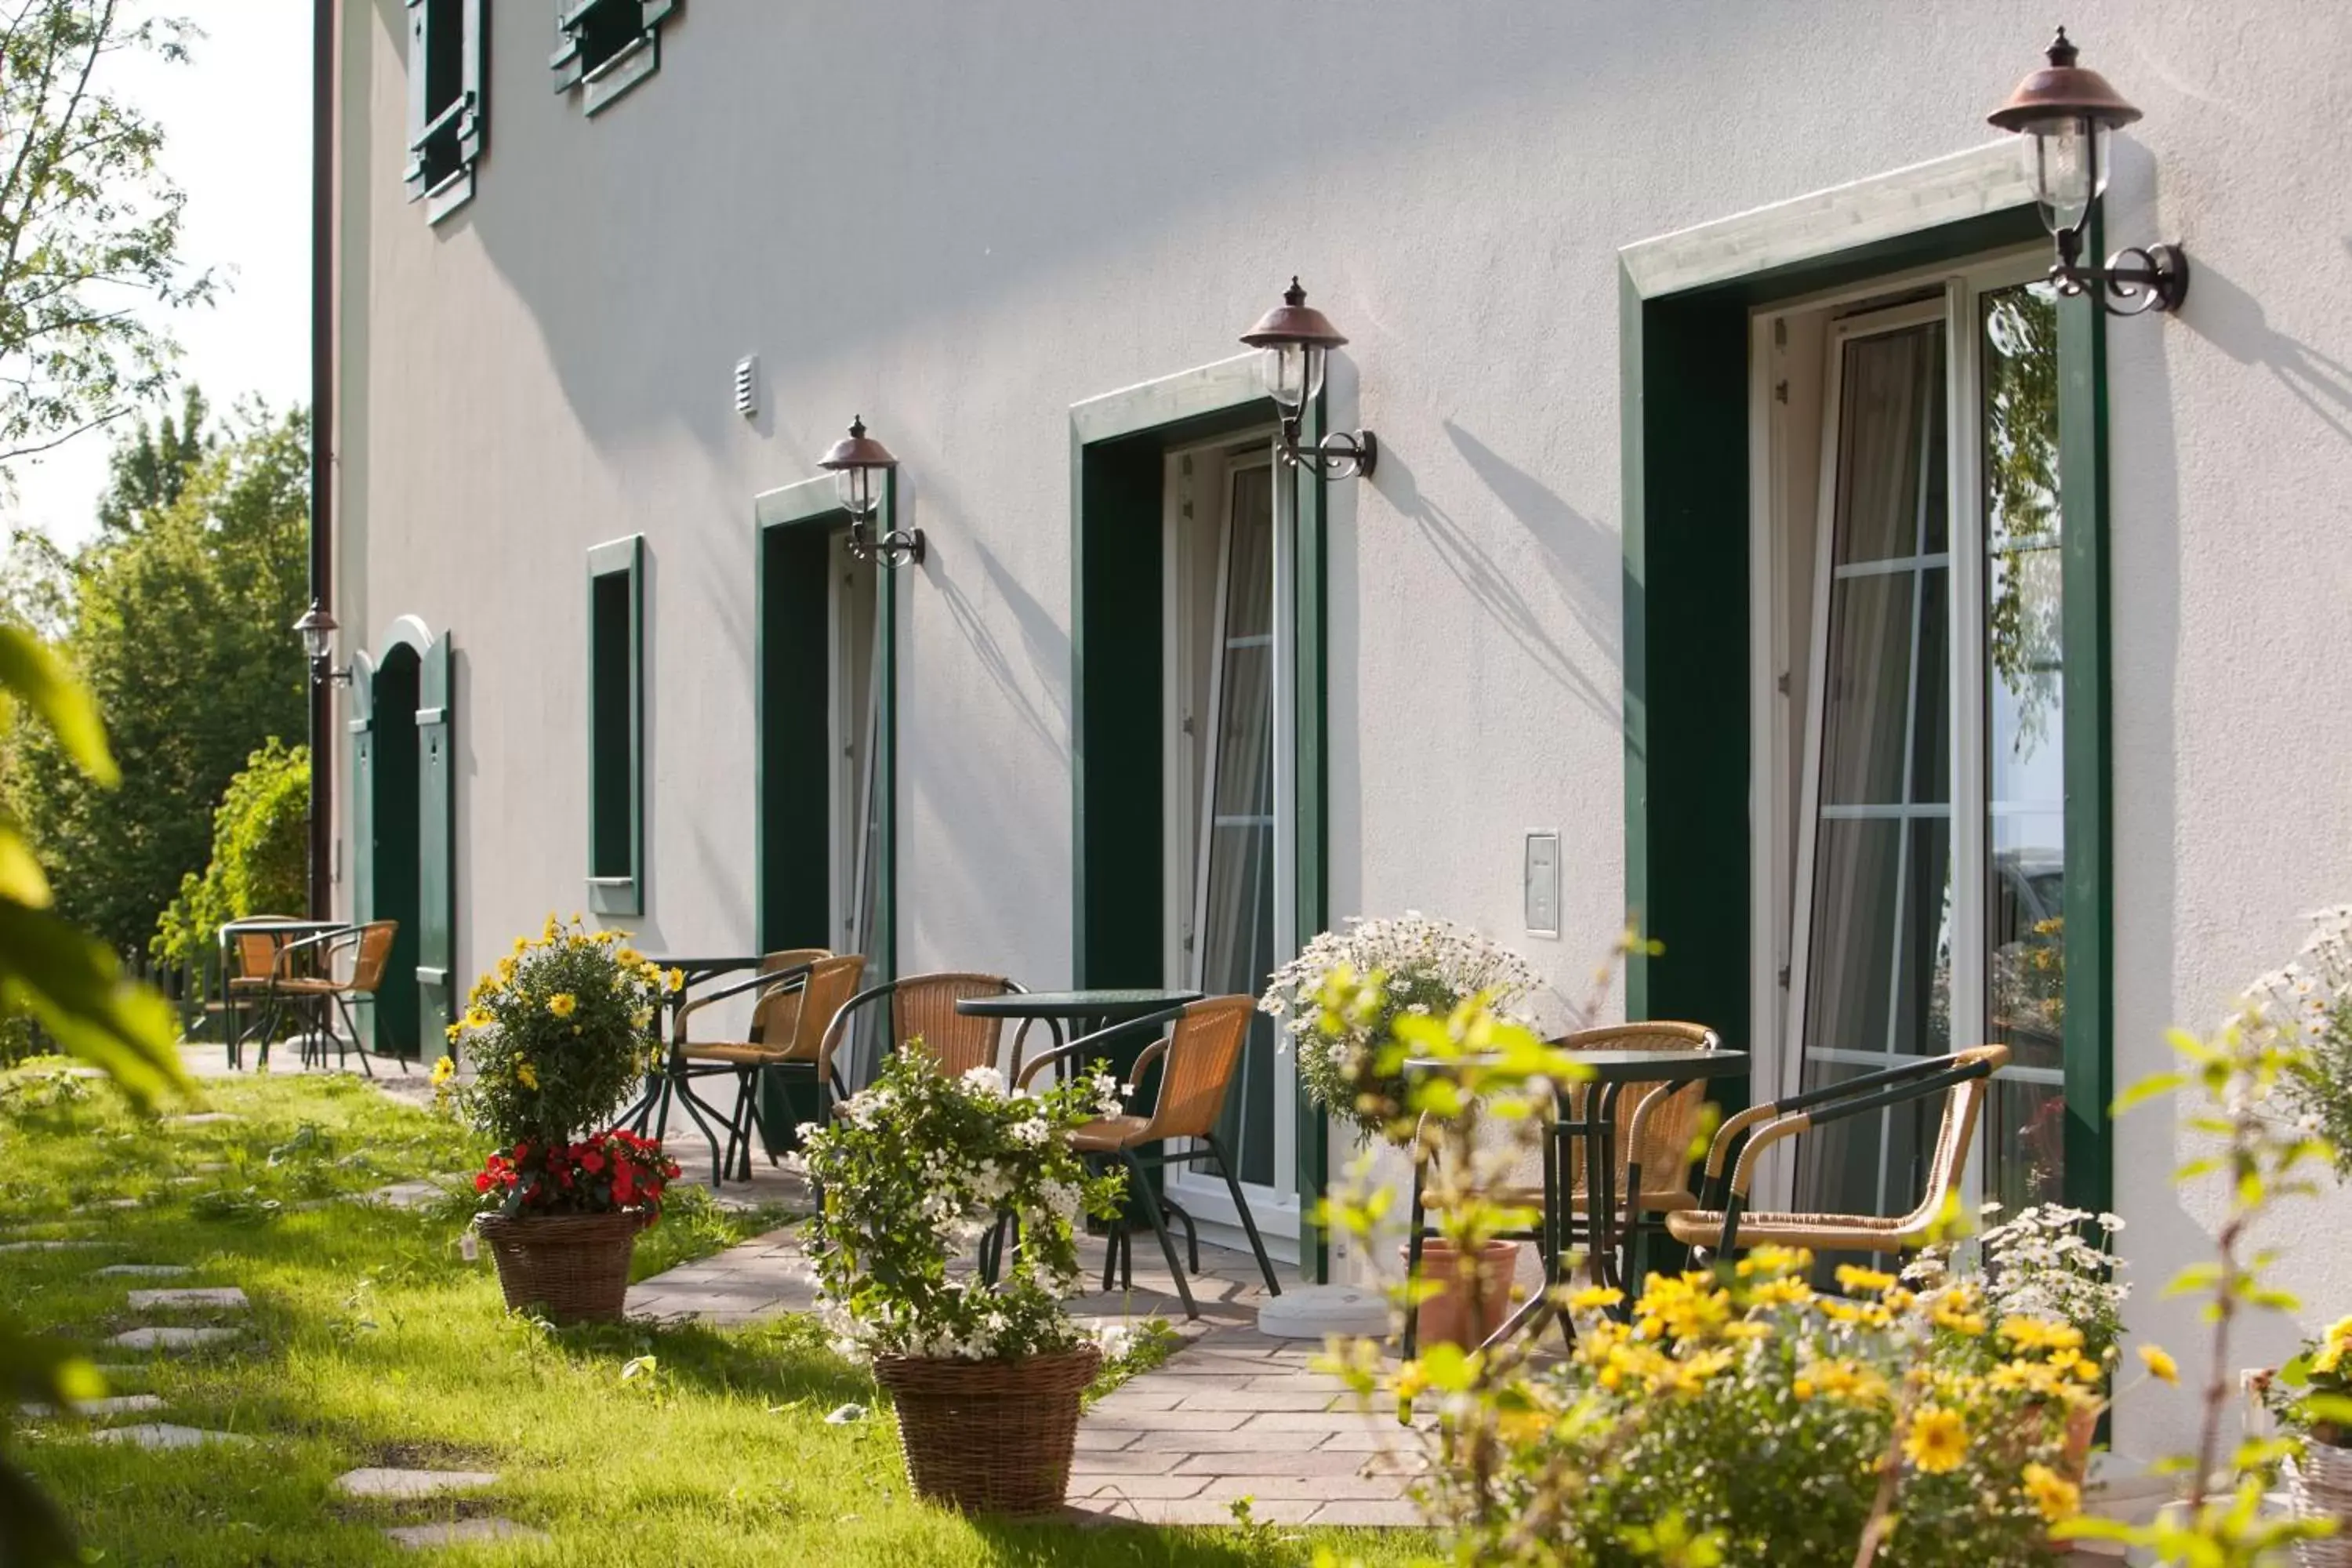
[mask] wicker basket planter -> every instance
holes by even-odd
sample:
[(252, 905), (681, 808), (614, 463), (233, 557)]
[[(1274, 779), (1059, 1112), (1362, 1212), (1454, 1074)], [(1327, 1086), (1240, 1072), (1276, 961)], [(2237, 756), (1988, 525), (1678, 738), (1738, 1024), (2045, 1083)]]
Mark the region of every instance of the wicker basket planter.
[(1007, 1363), (877, 1356), (876, 1379), (893, 1399), (909, 1483), (918, 1495), (972, 1513), (1019, 1517), (1055, 1513), (1065, 1502), (1083, 1392), (1100, 1366), (1100, 1351), (1088, 1348)]
[(2312, 1440), (2306, 1444), (2304, 1454), (2288, 1471), (2289, 1495), (2295, 1517), (2305, 1520), (2330, 1519), (2338, 1521), (2338, 1533), (2332, 1538), (2296, 1543), (2297, 1561), (2305, 1568), (2352, 1568), (2352, 1450)]
[(635, 1236), (647, 1221), (643, 1213), (629, 1211), (607, 1214), (525, 1216), (484, 1215), (478, 1223), (478, 1231), (492, 1251), (506, 1305), (510, 1309), (536, 1308), (553, 1322), (617, 1321), (622, 1319)]

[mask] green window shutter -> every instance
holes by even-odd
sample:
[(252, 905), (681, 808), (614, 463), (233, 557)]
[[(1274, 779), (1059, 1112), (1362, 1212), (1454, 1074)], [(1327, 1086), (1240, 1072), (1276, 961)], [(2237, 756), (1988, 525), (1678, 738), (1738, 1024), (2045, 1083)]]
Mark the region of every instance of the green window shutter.
[(456, 1020), (457, 984), (454, 977), (456, 910), (456, 784), (451, 638), (446, 632), (435, 640), (421, 661), (415, 719), (418, 775), (418, 937), (415, 952), (420, 1040), (427, 1055), (441, 1054), (447, 1026)]
[(550, 61), (554, 89), (560, 96), (580, 88), (583, 111), (593, 115), (658, 69), (662, 24), (677, 14), (682, 0), (570, 0), (557, 10), (557, 44)]
[(483, 20), (484, 0), (406, 0), (408, 36), (408, 161), (404, 174), (411, 200), (429, 200), (428, 216), (436, 220), (470, 197), (474, 168), (487, 148), (487, 85)]
[(591, 908), (598, 913), (635, 916), (644, 913), (643, 752), (644, 743), (642, 535), (635, 535), (594, 547), (588, 555), (588, 644), (589, 892)]
[[(376, 764), (373, 715), (373, 669), (363, 656), (352, 660), (349, 698), (352, 717), (347, 726), (352, 738), (352, 762), (348, 798), (351, 824), (352, 848), (350, 858), (353, 921), (365, 922), (375, 915), (373, 805), (376, 790)], [(366, 1007), (354, 1010), (362, 1049), (375, 1049), (379, 1007)]]

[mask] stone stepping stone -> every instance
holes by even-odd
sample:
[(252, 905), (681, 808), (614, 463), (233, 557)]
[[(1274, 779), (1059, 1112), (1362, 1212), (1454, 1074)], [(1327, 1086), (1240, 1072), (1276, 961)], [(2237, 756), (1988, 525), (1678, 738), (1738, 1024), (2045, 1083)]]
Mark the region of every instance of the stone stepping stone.
[[(73, 1414), (89, 1418), (101, 1418), (119, 1415), (155, 1411), (164, 1408), (166, 1403), (159, 1396), (148, 1393), (70, 1402), (69, 1407)], [(50, 1418), (58, 1414), (56, 1407), (37, 1402), (21, 1405), (20, 1409), (27, 1417)]]
[(190, 1266), (133, 1263), (106, 1266), (93, 1271), (93, 1277), (179, 1278), (192, 1274), (195, 1270)]
[(248, 1446), (254, 1439), (238, 1434), (220, 1433), (170, 1424), (143, 1424), (102, 1429), (92, 1434), (92, 1441), (106, 1443), (127, 1443), (150, 1450), (184, 1449), (213, 1444)]
[(366, 1499), (417, 1500), (456, 1491), (476, 1489), (494, 1485), (499, 1478), (494, 1473), (484, 1472), (383, 1468), (361, 1468), (345, 1473), (333, 1480), (334, 1489), (349, 1497)]
[(135, 1310), (184, 1308), (208, 1308), (246, 1310), (251, 1303), (240, 1287), (208, 1288), (132, 1289), (128, 1294), (129, 1306)]
[(353, 1194), (344, 1201), (380, 1205), (396, 1208), (412, 1209), (436, 1203), (445, 1196), (448, 1189), (433, 1180), (417, 1180), (394, 1184), (361, 1194)]
[(0, 1253), (100, 1249), (109, 1245), (101, 1242), (84, 1240), (25, 1240), (0, 1244)]
[(229, 1329), (201, 1327), (142, 1327), (125, 1331), (111, 1337), (105, 1342), (119, 1348), (142, 1351), (173, 1350), (194, 1348), (236, 1338), (236, 1331)]
[(209, 1111), (182, 1115), (170, 1120), (181, 1125), (196, 1126), (230, 1122), (243, 1120), (237, 1114), (222, 1111)]
[(121, 1210), (135, 1209), (144, 1206), (146, 1200), (139, 1197), (124, 1197), (104, 1201), (99, 1205), (109, 1209)]
[(399, 1545), (413, 1550), (425, 1550), (437, 1547), (505, 1541), (543, 1542), (551, 1539), (543, 1532), (499, 1517), (484, 1517), (448, 1522), (388, 1529), (385, 1533)]

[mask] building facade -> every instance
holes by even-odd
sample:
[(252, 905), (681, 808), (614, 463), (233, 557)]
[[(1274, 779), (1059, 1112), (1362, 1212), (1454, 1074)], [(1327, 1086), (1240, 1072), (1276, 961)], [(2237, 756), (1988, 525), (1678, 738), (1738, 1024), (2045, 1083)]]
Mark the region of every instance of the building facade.
[[(1606, 1008), (1711, 1024), (1779, 1090), (1990, 1038), (2011, 1047), (1971, 1178), (1984, 1195), (2119, 1208), (2142, 1330), (2178, 1346), (2196, 1333), (2157, 1287), (2206, 1247), (2213, 1204), (2169, 1183), (2186, 1139), (2163, 1108), (2110, 1120), (2105, 1104), (2298, 942), (2300, 912), (2352, 892), (2352, 720), (2335, 659), (2352, 626), (2343, 497), (2352, 493), (2351, 16), (2300, 0), (2204, 9), (2097, 0), (2064, 18), (2084, 52), (2147, 115), (2114, 143), (2105, 247), (2179, 240), (2193, 271), (2178, 311), (2111, 321), (2043, 282), (2053, 255), (2016, 143), (1984, 121), (2046, 42), (2051, 16), (2023, 5), (868, 5), (817, 13), (726, 0), (350, 0), (334, 49), (331, 601), (357, 679), (340, 703), (334, 900), (342, 911), (402, 918), (415, 984), (381, 1010), (386, 1046), (427, 1040), (472, 975), (552, 908), (628, 927), (654, 952), (854, 947), (886, 970), (987, 969), (1028, 984), (1256, 985), (1306, 936), (1352, 913), (1440, 912), (1511, 942), (1576, 998), (1631, 914), (1664, 951), (1635, 961)], [(1352, 1150), (1307, 1113), (1268, 1035), (1228, 1109), (1261, 1219), (1306, 1273), (1363, 1271), (1298, 1217)], [(1346, 334), (1308, 427), (1377, 433), (1370, 475), (1325, 480), (1274, 460), (1275, 410), (1237, 337), (1295, 276)], [(1821, 1207), (1901, 1204), (1924, 1158), (1920, 1127), (1871, 1122), (1776, 1172), (1781, 1195)], [(857, 416), (900, 459), (876, 527), (921, 531), (920, 560), (858, 561), (818, 457)], [(2352, 1309), (2335, 1196), (2290, 1213), (2285, 1280), (2324, 1318)], [(2158, 1448), (2186, 1416), (2142, 1387), (2118, 1443)]]

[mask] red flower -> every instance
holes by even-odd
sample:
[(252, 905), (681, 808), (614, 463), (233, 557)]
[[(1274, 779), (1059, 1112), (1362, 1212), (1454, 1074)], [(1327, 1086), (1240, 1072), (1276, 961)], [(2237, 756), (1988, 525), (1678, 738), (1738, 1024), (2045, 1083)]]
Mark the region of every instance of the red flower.
[(489, 1173), (486, 1172), (477, 1175), (475, 1179), (475, 1185), (478, 1193), (487, 1193), (492, 1184), (492, 1177)]
[(602, 1171), (606, 1163), (605, 1156), (591, 1149), (583, 1149), (578, 1162), (582, 1169), (592, 1174)]

